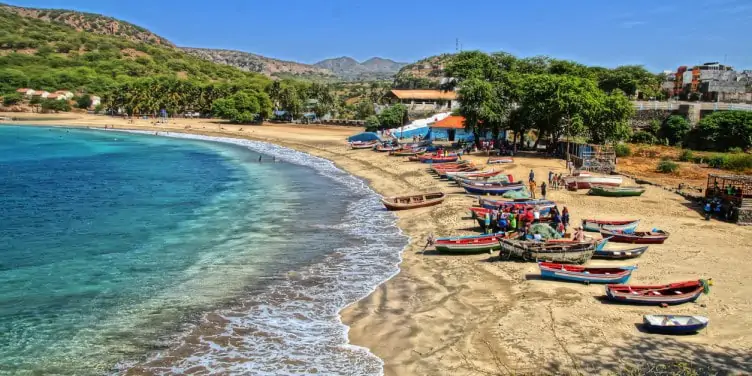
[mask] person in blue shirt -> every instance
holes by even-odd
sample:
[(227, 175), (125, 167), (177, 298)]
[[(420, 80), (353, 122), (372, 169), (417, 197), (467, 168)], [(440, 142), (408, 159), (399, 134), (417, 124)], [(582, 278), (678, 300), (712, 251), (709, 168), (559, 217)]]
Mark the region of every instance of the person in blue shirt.
[(706, 220), (710, 220), (711, 214), (711, 205), (709, 201), (707, 203), (706, 201), (704, 208), (705, 218)]
[(531, 169), (530, 173), (529, 174), (529, 182), (531, 182), (535, 181), (535, 175), (533, 170)]

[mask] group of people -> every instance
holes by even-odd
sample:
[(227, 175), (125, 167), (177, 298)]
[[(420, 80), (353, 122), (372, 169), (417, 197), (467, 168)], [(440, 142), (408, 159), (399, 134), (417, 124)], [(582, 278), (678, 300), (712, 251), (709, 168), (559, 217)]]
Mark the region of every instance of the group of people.
[[(530, 232), (530, 225), (540, 223), (542, 219), (540, 210), (536, 207), (517, 208), (511, 207), (506, 207), (486, 214), (485, 219), (485, 228), (487, 233), (509, 232), (516, 231), (525, 235)], [(563, 236), (566, 232), (570, 222), (570, 216), (567, 206), (560, 212), (557, 206), (553, 206), (548, 213), (550, 222), (549, 225), (557, 232)]]
[[(561, 189), (565, 186), (565, 182), (562, 173), (556, 174), (549, 170), (548, 177), (548, 183), (543, 182), (540, 187), (540, 193), (542, 198), (546, 199), (548, 188), (550, 187), (555, 190)], [(529, 179), (528, 186), (532, 199), (536, 199), (536, 192), (537, 184), (535, 178), (535, 173), (531, 168), (529, 175)]]

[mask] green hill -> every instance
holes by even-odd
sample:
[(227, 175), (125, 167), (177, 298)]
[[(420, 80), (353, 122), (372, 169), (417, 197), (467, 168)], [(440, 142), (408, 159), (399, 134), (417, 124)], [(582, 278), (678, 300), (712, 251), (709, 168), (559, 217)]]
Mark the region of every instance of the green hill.
[(138, 78), (164, 76), (196, 83), (227, 82), (264, 85), (269, 82), (267, 78), (232, 67), (213, 63), (191, 56), (176, 48), (166, 40), (140, 27), (107, 17), (71, 11), (22, 8), (0, 5), (0, 94), (12, 92), (21, 87), (28, 87), (50, 91), (63, 89), (99, 94), (108, 92), (113, 87)]

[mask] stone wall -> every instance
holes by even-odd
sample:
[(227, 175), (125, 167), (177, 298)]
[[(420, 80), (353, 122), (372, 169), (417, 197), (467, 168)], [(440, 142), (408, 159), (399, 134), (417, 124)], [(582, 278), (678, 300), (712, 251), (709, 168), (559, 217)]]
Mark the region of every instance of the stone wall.
[(630, 120), (630, 125), (633, 130), (637, 130), (649, 128), (652, 122), (656, 120), (662, 123), (665, 120), (672, 115), (679, 112), (675, 110), (640, 110), (635, 112), (635, 114)]

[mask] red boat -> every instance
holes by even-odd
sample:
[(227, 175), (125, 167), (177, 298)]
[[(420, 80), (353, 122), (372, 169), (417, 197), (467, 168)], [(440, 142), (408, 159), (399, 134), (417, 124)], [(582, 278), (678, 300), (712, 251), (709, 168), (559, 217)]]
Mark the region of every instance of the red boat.
[(712, 280), (697, 280), (661, 285), (644, 286), (628, 285), (606, 285), (606, 291), (607, 297), (612, 300), (624, 303), (655, 305), (674, 305), (694, 301), (704, 292), (708, 292)]
[(420, 162), (427, 163), (433, 163), (452, 162), (459, 160), (458, 156), (437, 157), (435, 156), (421, 156), (420, 158)]
[(609, 237), (611, 242), (638, 244), (663, 244), (665, 240), (669, 237), (669, 233), (662, 230), (646, 232), (626, 232), (613, 230), (613, 231), (603, 230), (599, 231), (604, 238)]

